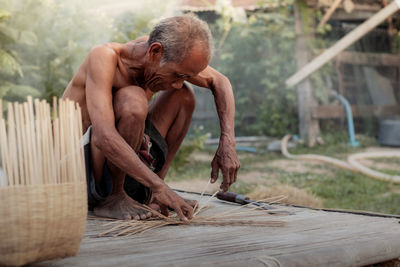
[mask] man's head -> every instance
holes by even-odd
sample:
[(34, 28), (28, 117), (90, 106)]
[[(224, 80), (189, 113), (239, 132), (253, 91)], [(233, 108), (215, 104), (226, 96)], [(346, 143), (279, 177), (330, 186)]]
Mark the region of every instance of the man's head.
[(145, 73), (146, 86), (153, 91), (182, 88), (183, 82), (197, 75), (207, 67), (212, 53), (212, 39), (210, 31), (206, 23), (191, 15), (185, 15), (168, 18), (163, 20), (155, 26), (148, 40), (147, 61), (147, 65)]
[(157, 42), (162, 44), (163, 50), (162, 63), (171, 62), (180, 63), (193, 47), (195, 45), (200, 45), (203, 51), (208, 54), (208, 60), (210, 59), (213, 51), (212, 36), (209, 28), (207, 24), (193, 15), (183, 15), (164, 19), (159, 22), (153, 29), (150, 34), (148, 41), (149, 46), (154, 43)]

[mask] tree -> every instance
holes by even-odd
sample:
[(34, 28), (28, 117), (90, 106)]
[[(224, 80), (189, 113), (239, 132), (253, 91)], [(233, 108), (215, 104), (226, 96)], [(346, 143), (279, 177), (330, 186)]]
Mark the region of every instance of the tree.
[(0, 92), (5, 100), (14, 101), (22, 101), (29, 95), (50, 100), (53, 95), (60, 96), (90, 48), (96, 44), (107, 42), (110, 38), (112, 27), (112, 20), (100, 14), (83, 7), (81, 2), (74, 0), (67, 3), (54, 0), (0, 0), (7, 11), (0, 27), (1, 36), (0, 43), (2, 58), (0, 64), (4, 64), (5, 73), (0, 76)]

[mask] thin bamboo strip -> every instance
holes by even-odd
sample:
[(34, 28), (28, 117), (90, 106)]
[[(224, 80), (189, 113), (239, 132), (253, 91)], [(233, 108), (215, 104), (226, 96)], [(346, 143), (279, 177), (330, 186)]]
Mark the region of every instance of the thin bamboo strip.
[(27, 159), (29, 166), (29, 179), (31, 183), (32, 184), (36, 184), (35, 173), (33, 164), (33, 157), (34, 157), (32, 144), (30, 123), (30, 119), (28, 106), (27, 102), (23, 104), (24, 109), (25, 123), (25, 132), (27, 153)]
[(2, 159), (3, 169), (5, 172), (6, 181), (6, 185), (10, 185), (10, 183), (8, 175), (10, 167), (9, 168), (9, 163), (8, 154), (9, 156), (8, 147), (8, 142), (7, 138), (5, 122), (4, 118), (1, 119), (0, 127), (0, 131), (1, 151)]
[(50, 168), (49, 172), (51, 177), (56, 180), (57, 175), (56, 164), (55, 165), (56, 160), (55, 158), (54, 141), (52, 129), (52, 119), (50, 111), (50, 106), (47, 102), (46, 105), (46, 123), (47, 135), (49, 139), (48, 151), (48, 155), (51, 155), (49, 159), (50, 163), (51, 164), (48, 164)]
[(56, 183), (61, 183), (61, 164), (60, 160), (61, 158), (60, 139), (60, 135), (59, 118), (57, 117), (54, 121), (53, 127), (54, 135), (54, 141), (55, 155), (56, 175)]
[(37, 133), (35, 130), (35, 125), (34, 120), (35, 122), (34, 116), (33, 105), (33, 101), (31, 96), (27, 96), (28, 110), (28, 114), (29, 118), (28, 122), (30, 127), (31, 147), (33, 156), (31, 160), (32, 160), (33, 168), (33, 175), (35, 182), (35, 184), (42, 184), (42, 179), (41, 174), (39, 171), (39, 164), (37, 156), (38, 154), (38, 145), (36, 141), (36, 137)]
[(42, 165), (44, 170), (47, 183), (50, 183), (52, 179), (52, 158), (53, 158), (50, 153), (51, 140), (50, 139), (51, 134), (49, 132), (49, 125), (48, 125), (50, 117), (47, 111), (48, 106), (46, 102), (45, 101), (41, 101), (39, 106), (40, 108), (41, 124), (41, 126), (43, 138), (42, 144), (43, 158), (47, 159), (47, 163)]
[(69, 121), (68, 119), (69, 125), (69, 132), (70, 134), (68, 139), (69, 141), (69, 146), (71, 150), (71, 158), (70, 158), (72, 169), (71, 167), (72, 172), (70, 177), (68, 178), (75, 182), (77, 180), (78, 176), (77, 169), (78, 165), (77, 160), (78, 151), (76, 145), (76, 141), (74, 145), (74, 140), (78, 139), (77, 138), (75, 134), (76, 130), (72, 111), (74, 110), (74, 105), (72, 101), (67, 101), (68, 105), (68, 111)]
[(8, 138), (9, 146), (10, 168), (9, 178), (11, 186), (12, 185), (16, 185), (17, 184), (19, 179), (18, 174), (18, 166), (17, 154), (15, 128), (15, 124), (13, 108), (11, 103), (8, 103), (8, 119), (7, 117), (8, 123)]
[[(274, 202), (262, 203), (262, 201), (266, 201), (271, 199), (275, 199), (275, 197), (272, 198), (268, 198), (256, 201), (254, 201), (262, 205), (260, 206), (255, 205), (252, 203), (250, 203), (236, 207), (221, 213), (215, 216), (214, 217), (214, 218), (226, 216), (224, 215), (229, 214), (242, 214), (237, 212), (233, 213), (234, 211), (239, 210), (244, 208), (248, 208), (250, 206), (254, 206), (248, 210), (252, 210), (261, 209), (266, 205), (275, 203)], [(284, 211), (284, 209), (273, 209), (275, 210), (271, 210), (271, 212)], [(287, 196), (279, 196), (279, 198), (277, 199), (281, 200), (282, 198)], [(244, 211), (244, 213), (246, 212), (248, 211)]]
[[(82, 116), (81, 109), (78, 103), (76, 103), (77, 114), (77, 118), (76, 120), (78, 123), (78, 132), (79, 140), (82, 140), (83, 133), (82, 124)], [(80, 156), (79, 154), (80, 172), (80, 176), (84, 177), (86, 173), (85, 174), (84, 157), (84, 149), (82, 144), (80, 142), (79, 145), (79, 150)]]
[(50, 183), (51, 179), (49, 171), (49, 167), (50, 163), (49, 161), (50, 157), (47, 153), (48, 140), (47, 131), (46, 127), (45, 106), (43, 102), (39, 102), (38, 107), (39, 107), (39, 111), (40, 121), (39, 119), (40, 124), (39, 125), (41, 133), (41, 140), (40, 144), (41, 148), (40, 149), (42, 154), (42, 158), (47, 160), (43, 160), (41, 166), (42, 171), (43, 175), (43, 180), (44, 178), (45, 183)]
[(23, 151), (22, 132), (21, 116), (20, 112), (19, 105), (18, 103), (14, 103), (14, 107), (16, 122), (17, 144), (18, 146), (18, 156), (20, 179), (20, 183), (22, 184), (26, 184), (26, 174), (23, 162)]
[(202, 199), (204, 194), (208, 187), (211, 181), (211, 179), (209, 179), (207, 183), (203, 189), (201, 193), (199, 201), (198, 200), (195, 206), (194, 209), (195, 211), (197, 207)]
[(22, 104), (17, 104), (19, 110), (21, 126), (22, 145), (23, 151), (23, 159), (24, 169), (26, 176), (25, 175), (25, 180), (27, 184), (32, 184), (31, 174), (30, 161), (28, 160), (29, 156), (28, 143), (28, 139), (27, 135), (29, 135), (29, 131), (27, 129), (27, 120), (24, 113), (24, 105)]
[(62, 156), (66, 154), (65, 141), (65, 125), (64, 127), (65, 118), (64, 120), (65, 114), (65, 109), (64, 111), (65, 102), (60, 100), (58, 104), (59, 104), (59, 116), (60, 120), (59, 122), (60, 130), (59, 135), (60, 133), (60, 159), (61, 171), (60, 182), (62, 183), (66, 182), (64, 181), (67, 176), (67, 166), (66, 162)]
[(43, 133), (42, 132), (41, 117), (40, 108), (40, 104), (38, 99), (35, 99), (34, 104), (35, 111), (36, 115), (36, 119), (35, 117), (34, 122), (36, 137), (35, 144), (37, 145), (36, 148), (35, 158), (37, 158), (38, 163), (36, 167), (37, 169), (37, 173), (38, 177), (41, 181), (39, 182), (40, 184), (45, 183), (47, 183), (47, 176), (45, 172), (44, 173), (44, 168), (46, 168), (44, 160), (42, 160), (44, 152), (43, 152), (42, 148), (43, 148), (42, 144), (44, 138), (42, 137)]
[(215, 197), (215, 195), (220, 191), (216, 191), (213, 195), (209, 197), (203, 205), (194, 213), (193, 217), (195, 217), (202, 209), (202, 207), (206, 206), (209, 201)]
[(57, 97), (54, 96), (52, 99), (53, 103), (52, 102), (53, 106), (53, 119), (54, 121), (57, 117), (58, 119), (58, 114), (57, 110), (58, 112), (57, 101)]
[(64, 124), (65, 128), (64, 128), (66, 136), (65, 140), (66, 144), (65, 145), (66, 153), (64, 156), (66, 163), (67, 168), (66, 169), (67, 173), (65, 178), (69, 183), (69, 181), (73, 175), (73, 169), (74, 169), (72, 160), (70, 160), (70, 155), (72, 154), (70, 142), (71, 138), (71, 124), (69, 119), (70, 115), (68, 111), (69, 109), (69, 103), (68, 99), (65, 103), (65, 108), (64, 112), (65, 112), (64, 116), (65, 119)]

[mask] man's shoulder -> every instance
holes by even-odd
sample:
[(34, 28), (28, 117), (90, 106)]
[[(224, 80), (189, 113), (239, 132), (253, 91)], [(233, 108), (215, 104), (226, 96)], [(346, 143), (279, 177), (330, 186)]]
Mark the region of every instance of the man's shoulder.
[(118, 55), (121, 48), (122, 48), (122, 44), (116, 43), (104, 43), (106, 44), (97, 45), (93, 47), (92, 48), (89, 52), (89, 56), (116, 56)]

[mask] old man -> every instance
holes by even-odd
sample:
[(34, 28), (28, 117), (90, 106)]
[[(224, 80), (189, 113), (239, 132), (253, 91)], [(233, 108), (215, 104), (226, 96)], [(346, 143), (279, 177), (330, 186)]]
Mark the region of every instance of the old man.
[(122, 219), (147, 219), (153, 214), (143, 207), (142, 202), (167, 215), (168, 209), (173, 209), (181, 220), (191, 220), (195, 201), (186, 201), (168, 187), (164, 180), (171, 163), (188, 130), (195, 105), (193, 89), (185, 81), (211, 90), (214, 96), (220, 123), (221, 132), (219, 145), (214, 158), (211, 163), (211, 181), (216, 182), (220, 170), (223, 178), (221, 189), (226, 192), (230, 185), (236, 181), (239, 162), (235, 151), (234, 118), (235, 107), (231, 84), (227, 78), (208, 65), (212, 52), (212, 36), (206, 23), (191, 15), (185, 15), (165, 19), (158, 23), (148, 37), (142, 37), (125, 44), (110, 43), (94, 47), (90, 52), (67, 87), (63, 96), (79, 103), (82, 110), (82, 119), (86, 142), (85, 149), (89, 205), (98, 216)]

